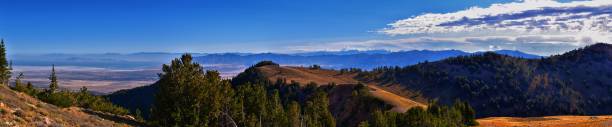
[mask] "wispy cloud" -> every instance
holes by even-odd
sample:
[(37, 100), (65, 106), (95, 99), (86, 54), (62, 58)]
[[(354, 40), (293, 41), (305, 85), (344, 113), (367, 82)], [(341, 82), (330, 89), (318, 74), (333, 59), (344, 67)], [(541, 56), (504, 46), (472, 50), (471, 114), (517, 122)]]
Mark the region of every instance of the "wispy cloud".
[(562, 3), (550, 0), (527, 0), (522, 2), (517, 2), (502, 4), (494, 4), (487, 8), (474, 7), (464, 10), (456, 12), (442, 14), (430, 13), (421, 15), (406, 19), (400, 20), (390, 24), (390, 28), (383, 29), (380, 32), (391, 35), (420, 34), (427, 34), (436, 33), (440, 34), (463, 32), (495, 31), (500, 32), (519, 32), (523, 34), (538, 34), (578, 32), (599, 33), (608, 33), (612, 31), (611, 27), (612, 1), (608, 0), (580, 1), (566, 3)]
[(582, 46), (598, 42), (612, 43), (612, 0), (603, 0), (564, 2), (560, 2), (549, 0), (527, 0), (508, 3), (494, 4), (488, 7), (473, 7), (455, 12), (443, 13), (428, 13), (390, 23), (388, 28), (383, 28), (377, 32), (406, 39), (377, 40), (350, 42), (334, 42), (318, 47), (310, 45), (295, 48), (307, 50), (312, 49), (330, 49), (334, 48), (349, 49), (383, 49), (400, 50), (423, 49), (456, 49), (470, 51), (478, 51), (494, 49), (514, 49), (542, 55), (547, 55), (561, 53)]

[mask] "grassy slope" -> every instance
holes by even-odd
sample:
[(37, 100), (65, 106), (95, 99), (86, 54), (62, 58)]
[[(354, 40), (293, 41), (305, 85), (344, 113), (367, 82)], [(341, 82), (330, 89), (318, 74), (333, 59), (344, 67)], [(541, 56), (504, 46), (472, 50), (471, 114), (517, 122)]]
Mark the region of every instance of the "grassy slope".
[(108, 127), (115, 126), (130, 126), (128, 125), (104, 119), (98, 116), (89, 114), (92, 111), (87, 111), (83, 109), (74, 107), (68, 108), (59, 108), (53, 105), (42, 102), (25, 94), (13, 91), (5, 86), (0, 86), (0, 126), (89, 126), (93, 127), (98, 126), (104, 126)]
[[(264, 66), (256, 68), (261, 72), (271, 81), (275, 81), (279, 78), (284, 78), (288, 81), (295, 81), (301, 84), (306, 84), (310, 82), (314, 82), (320, 85), (326, 85), (330, 83), (335, 83), (339, 85), (355, 85), (360, 82), (353, 78), (357, 74), (342, 74), (338, 71), (321, 69), (311, 69), (299, 67), (270, 66)], [(374, 84), (369, 84), (368, 86), (372, 95), (373, 96), (385, 102), (390, 105), (394, 106), (392, 111), (401, 112), (406, 112), (409, 108), (417, 106), (426, 107), (426, 105), (398, 95), (388, 92), (383, 89), (381, 89)]]

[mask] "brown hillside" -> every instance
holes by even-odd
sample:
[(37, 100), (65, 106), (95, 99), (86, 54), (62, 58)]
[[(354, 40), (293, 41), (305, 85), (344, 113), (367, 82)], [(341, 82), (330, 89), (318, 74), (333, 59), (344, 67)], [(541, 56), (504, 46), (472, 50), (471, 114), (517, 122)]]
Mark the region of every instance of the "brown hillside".
[(608, 127), (612, 126), (612, 116), (549, 116), (545, 117), (497, 117), (485, 118), (477, 120), (480, 124), (480, 126), (485, 127)]
[[(284, 78), (288, 81), (293, 81), (298, 82), (301, 84), (306, 84), (312, 82), (314, 82), (320, 85), (326, 85), (331, 83), (335, 83), (339, 85), (355, 85), (360, 82), (353, 78), (357, 75), (355, 73), (351, 73), (343, 74), (339, 72), (334, 70), (318, 69), (312, 69), (300, 67), (295, 67), (279, 66), (267, 65), (269, 66), (256, 67), (260, 72), (271, 81), (275, 81), (280, 78)], [(413, 107), (417, 106), (426, 107), (426, 105), (398, 95), (392, 93), (380, 88), (374, 83), (368, 83), (368, 87), (370, 88), (372, 96), (373, 96), (385, 102), (393, 107), (392, 111), (399, 112), (404, 112)]]
[(357, 80), (353, 79), (354, 75), (350, 74), (342, 74), (338, 72), (333, 70), (317, 69), (312, 69), (300, 67), (296, 67), (278, 66), (269, 65), (267, 66), (257, 67), (258, 70), (263, 73), (265, 77), (266, 77), (271, 81), (275, 81), (280, 78), (289, 81), (295, 81), (301, 84), (306, 84), (310, 82), (314, 82), (320, 85), (326, 85), (330, 83), (343, 84), (357, 84), (358, 82)]
[[(119, 123), (105, 119), (89, 113), (96, 113), (79, 108), (71, 107), (73, 108), (59, 108), (53, 105), (42, 102), (25, 94), (13, 91), (5, 86), (0, 86), (0, 126), (52, 126), (73, 126), (96, 127), (119, 127), (130, 126), (130, 125)], [(126, 117), (112, 116), (116, 119), (129, 119)], [(103, 114), (102, 112), (97, 114)]]

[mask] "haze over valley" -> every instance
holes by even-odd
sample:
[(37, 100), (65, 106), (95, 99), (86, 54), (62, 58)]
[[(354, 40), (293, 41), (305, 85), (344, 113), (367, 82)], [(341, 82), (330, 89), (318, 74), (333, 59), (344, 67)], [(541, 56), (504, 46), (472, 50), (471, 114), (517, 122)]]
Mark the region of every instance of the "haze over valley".
[[(77, 90), (84, 86), (92, 90), (101, 94), (107, 94), (119, 90), (132, 88), (151, 84), (158, 80), (157, 74), (161, 72), (160, 66), (181, 55), (180, 53), (143, 53), (121, 54), (117, 53), (95, 54), (42, 54), (14, 55), (10, 56), (13, 64), (13, 73), (22, 73), (26, 74), (24, 81), (32, 82), (36, 87), (44, 87), (48, 85), (48, 77), (50, 73), (51, 65), (55, 65), (60, 82), (63, 88)], [(231, 78), (250, 66), (260, 61), (269, 60), (274, 61), (282, 65), (297, 66), (311, 66), (316, 64), (326, 68), (334, 69), (353, 68), (357, 68), (369, 70), (373, 68), (384, 66), (404, 66), (416, 64), (420, 62), (441, 60), (446, 58), (458, 56), (483, 53), (481, 52), (470, 53), (457, 50), (427, 51), (429, 50), (400, 51), (394, 52), (382, 50), (370, 50), (366, 51), (350, 50), (348, 51), (307, 52), (290, 54), (272, 53), (227, 53), (205, 54), (194, 54), (196, 60), (203, 64), (203, 67), (208, 70), (216, 70), (220, 72), (222, 77)], [(540, 58), (541, 56), (524, 53), (519, 51), (505, 50), (499, 50), (498, 53), (519, 57), (533, 59)]]

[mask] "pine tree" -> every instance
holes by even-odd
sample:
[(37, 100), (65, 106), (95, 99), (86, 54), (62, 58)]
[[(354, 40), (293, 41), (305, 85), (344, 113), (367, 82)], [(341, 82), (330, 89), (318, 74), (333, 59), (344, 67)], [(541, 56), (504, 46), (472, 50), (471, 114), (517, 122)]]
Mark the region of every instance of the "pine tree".
[(268, 117), (270, 124), (270, 126), (275, 127), (280, 127), (287, 126), (287, 118), (285, 113), (283, 107), (280, 97), (280, 94), (278, 90), (274, 90), (270, 96), (269, 98), (268, 105), (268, 109), (270, 110), (270, 114)]
[(336, 125), (335, 120), (328, 108), (329, 104), (329, 100), (327, 96), (327, 93), (321, 90), (316, 90), (316, 92), (310, 97), (309, 101), (306, 102), (306, 106), (304, 109), (305, 116), (304, 122), (305, 122), (307, 126), (312, 126), (331, 127), (335, 127)]
[(159, 74), (160, 77), (158, 90), (152, 111), (152, 124), (155, 126), (215, 126), (222, 122), (221, 117), (224, 112), (223, 110), (226, 105), (229, 105), (233, 93), (229, 81), (221, 79), (218, 72), (214, 71), (207, 71), (205, 74), (202, 67), (198, 63), (194, 62), (190, 54), (185, 54), (179, 59), (175, 59), (168, 65), (163, 65), (162, 69), (163, 73)]
[(9, 80), (11, 76), (11, 69), (6, 56), (6, 49), (5, 44), (3, 39), (0, 39), (0, 83), (2, 83), (6, 85), (8, 85)]
[(27, 92), (28, 90), (24, 84), (22, 82), (23, 77), (24, 79), (24, 75), (25, 74), (21, 73), (16, 77), (15, 81), (15, 85), (14, 88), (16, 91), (23, 92)]
[(287, 111), (287, 116), (289, 121), (290, 127), (300, 127), (301, 119), (301, 115), (300, 106), (297, 101), (293, 101), (289, 103)]
[(372, 118), (372, 126), (377, 127), (389, 127), (391, 123), (392, 124), (396, 124), (388, 121), (390, 118), (388, 118), (385, 114), (385, 112), (378, 110), (377, 110), (373, 113)]
[(28, 82), (26, 86), (27, 91), (26, 91), (29, 95), (36, 96), (38, 94), (38, 90), (34, 88), (33, 84), (30, 82)]
[(49, 78), (50, 82), (49, 89), (48, 91), (51, 93), (56, 92), (58, 88), (57, 76), (56, 75), (55, 67), (56, 66), (52, 65), (52, 70)]
[(89, 94), (88, 89), (87, 87), (83, 86), (84, 87), (80, 88), (79, 93), (81, 95), (88, 95)]
[(470, 106), (468, 102), (464, 102), (464, 106), (462, 110), (463, 110), (462, 112), (465, 124), (469, 126), (476, 126), (480, 124), (476, 121), (475, 114), (476, 114), (474, 109)]

